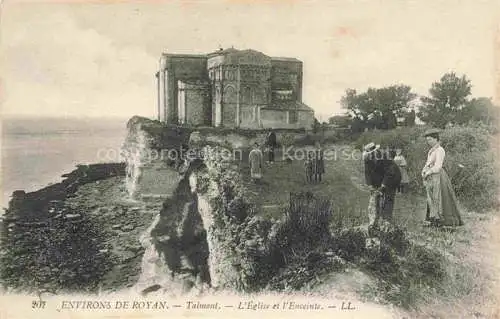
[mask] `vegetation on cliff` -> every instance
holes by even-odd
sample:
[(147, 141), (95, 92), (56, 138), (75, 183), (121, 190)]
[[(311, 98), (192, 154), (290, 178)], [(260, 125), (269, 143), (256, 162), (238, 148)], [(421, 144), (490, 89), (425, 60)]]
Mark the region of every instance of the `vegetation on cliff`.
[(199, 172), (198, 179), (201, 183), (200, 192), (209, 198), (214, 222), (211, 230), (218, 250), (223, 252), (226, 258), (233, 261), (218, 271), (222, 273), (236, 273), (231, 281), (225, 282), (226, 286), (247, 291), (259, 291), (266, 290), (289, 291), (306, 287), (311, 288), (321, 283), (321, 278), (332, 272), (342, 272), (348, 269), (356, 268), (368, 273), (381, 281), (378, 293), (385, 300), (390, 300), (399, 305), (410, 307), (414, 301), (408, 293), (403, 293), (407, 298), (396, 297), (397, 291), (413, 289), (415, 283), (436, 287), (444, 275), (441, 256), (430, 250), (409, 240), (403, 229), (387, 224), (379, 229), (371, 229), (368, 233), (366, 228), (354, 227), (345, 228), (332, 221), (335, 214), (330, 201), (310, 193), (291, 194), (289, 206), (284, 208), (283, 215), (278, 219), (264, 218), (258, 208), (249, 199), (248, 191), (232, 163), (226, 162), (218, 155), (222, 149), (209, 147), (204, 150), (206, 169)]

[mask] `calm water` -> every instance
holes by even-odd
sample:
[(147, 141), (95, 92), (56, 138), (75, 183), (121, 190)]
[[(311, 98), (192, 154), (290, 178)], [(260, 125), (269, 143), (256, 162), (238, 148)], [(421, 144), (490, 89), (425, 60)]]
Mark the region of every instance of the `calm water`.
[[(102, 162), (109, 162), (115, 152), (119, 150), (124, 140), (126, 132), (126, 119), (82, 119), (15, 118), (2, 120), (1, 176), (3, 196), (0, 205), (5, 208), (13, 191), (21, 188), (30, 192), (61, 180), (61, 175), (74, 169), (77, 164), (86, 164)], [(2, 208), (0, 214), (4, 213)]]

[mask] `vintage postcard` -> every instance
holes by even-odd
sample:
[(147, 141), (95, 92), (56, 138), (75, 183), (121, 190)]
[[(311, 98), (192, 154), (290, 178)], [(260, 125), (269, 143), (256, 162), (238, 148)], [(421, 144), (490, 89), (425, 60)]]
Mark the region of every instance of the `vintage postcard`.
[(209, 1), (4, 0), (1, 9), (1, 123), (0, 318), (482, 318), (500, 318), (500, 159), (500, 2), (493, 0), (357, 1), (353, 0)]

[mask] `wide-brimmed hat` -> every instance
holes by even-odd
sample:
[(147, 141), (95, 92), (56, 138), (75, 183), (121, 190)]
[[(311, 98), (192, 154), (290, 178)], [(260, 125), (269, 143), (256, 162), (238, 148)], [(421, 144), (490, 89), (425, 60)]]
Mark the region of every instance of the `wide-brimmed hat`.
[(425, 131), (424, 136), (425, 137), (429, 136), (430, 135), (435, 135), (440, 133), (441, 131), (439, 129), (433, 128), (431, 129), (429, 129)]
[(363, 151), (365, 154), (369, 154), (379, 149), (380, 147), (380, 145), (378, 144), (373, 143), (375, 142), (370, 142), (363, 147)]

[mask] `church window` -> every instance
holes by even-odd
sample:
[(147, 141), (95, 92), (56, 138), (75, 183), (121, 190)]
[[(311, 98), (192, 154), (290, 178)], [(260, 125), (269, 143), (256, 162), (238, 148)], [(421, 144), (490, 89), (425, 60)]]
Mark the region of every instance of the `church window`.
[(236, 102), (236, 91), (234, 87), (232, 86), (226, 86), (224, 92), (224, 101), (227, 102), (232, 103)]

